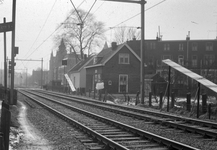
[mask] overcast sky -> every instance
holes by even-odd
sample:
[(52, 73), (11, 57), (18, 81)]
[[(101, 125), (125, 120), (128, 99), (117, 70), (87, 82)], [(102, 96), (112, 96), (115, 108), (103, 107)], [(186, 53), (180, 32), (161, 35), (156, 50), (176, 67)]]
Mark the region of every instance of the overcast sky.
[[(151, 39), (155, 38), (159, 28), (164, 40), (184, 40), (189, 30), (191, 39), (214, 39), (217, 35), (217, 0), (147, 0), (145, 16), (145, 39)], [(16, 19), (16, 40), (15, 45), (19, 47), (19, 55), (15, 58), (22, 59), (28, 59), (41, 60), (43, 57), (44, 63), (44, 68), (47, 69), (51, 51), (53, 50), (53, 36), (55, 35), (57, 26), (65, 19), (69, 12), (73, 7), (70, 0), (17, 0)], [(103, 1), (97, 0), (91, 11), (95, 15), (97, 20), (105, 23), (107, 31), (106, 37), (109, 44), (112, 40), (113, 30), (109, 30), (110, 27), (123, 26), (128, 26), (139, 27), (141, 18), (139, 14), (141, 10), (139, 4), (124, 3)], [(6, 17), (8, 23), (12, 20), (12, 0), (5, 0), (0, 5), (0, 23), (3, 23), (3, 17)], [(18, 61), (15, 69), (22, 71), (22, 69), (28, 68), (28, 70), (35, 69), (41, 66), (40, 62), (22, 62)], [(75, 6), (88, 11), (91, 7), (95, 0), (72, 0)], [(3, 68), (3, 33), (0, 33), (0, 50), (1, 68)], [(7, 55), (10, 59), (11, 43), (11, 32), (7, 32)]]

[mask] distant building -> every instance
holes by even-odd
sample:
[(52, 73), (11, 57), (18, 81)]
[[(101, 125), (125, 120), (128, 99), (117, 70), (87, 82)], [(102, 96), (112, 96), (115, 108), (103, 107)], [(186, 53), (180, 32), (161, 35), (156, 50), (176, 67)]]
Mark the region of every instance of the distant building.
[[(55, 57), (53, 53), (53, 51), (50, 56), (49, 75), (49, 82), (56, 81), (61, 82), (62, 86), (63, 85), (65, 80), (64, 75), (64, 73), (67, 73), (78, 61), (77, 55), (73, 52), (72, 52), (68, 54), (66, 48), (65, 44), (63, 39), (62, 39), (59, 47)], [(63, 65), (62, 62), (64, 60), (66, 61), (66, 65)]]
[(84, 93), (90, 89), (86, 89), (86, 70), (85, 68), (88, 63), (95, 57), (93, 56), (87, 57), (85, 54), (84, 57), (85, 55), (84, 60), (83, 60), (79, 62), (68, 71), (68, 74), (75, 88), (81, 92), (79, 93)]

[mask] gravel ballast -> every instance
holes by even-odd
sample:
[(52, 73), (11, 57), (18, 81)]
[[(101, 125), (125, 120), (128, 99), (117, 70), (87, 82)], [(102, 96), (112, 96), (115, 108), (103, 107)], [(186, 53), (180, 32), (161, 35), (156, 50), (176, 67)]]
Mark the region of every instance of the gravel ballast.
[[(36, 143), (29, 145), (29, 142), (26, 141), (23, 132), (20, 126), (17, 131), (18, 131), (20, 135), (20, 139), (18, 143), (14, 144), (12, 149), (21, 150), (38, 149), (45, 150), (49, 149), (56, 150), (64, 150), (68, 149), (79, 150), (84, 150), (87, 148), (77, 139), (76, 139), (75, 135), (77, 132), (77, 130), (72, 128), (69, 124), (59, 118), (58, 118), (43, 108), (33, 103), (28, 103), (28, 104), (23, 100), (25, 99), (23, 96), (19, 95), (19, 99), (18, 103), (22, 103), (27, 107), (26, 112), (26, 118), (40, 134), (41, 137), (47, 140), (49, 145), (41, 145), (40, 143)], [(18, 109), (21, 109), (20, 104), (18, 104)], [(30, 131), (33, 132), (35, 131)]]

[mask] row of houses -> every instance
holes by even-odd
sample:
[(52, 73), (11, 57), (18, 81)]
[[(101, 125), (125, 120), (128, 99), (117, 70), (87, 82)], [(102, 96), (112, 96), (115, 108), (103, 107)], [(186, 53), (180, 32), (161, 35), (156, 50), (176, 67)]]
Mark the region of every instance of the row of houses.
[[(85, 59), (79, 62), (68, 61), (66, 74), (67, 72), (75, 87), (84, 91), (95, 91), (96, 83), (103, 82), (104, 84), (104, 89), (109, 93), (115, 94), (128, 93), (136, 94), (140, 89), (140, 66), (141, 62), (140, 49), (140, 40), (133, 39), (124, 43), (118, 45), (114, 41), (109, 48), (106, 43), (104, 47), (96, 56), (85, 57)], [(146, 80), (152, 78), (165, 83), (167, 79), (168, 67), (162, 63), (162, 59), (170, 59), (191, 70), (217, 83), (217, 65), (216, 61), (217, 51), (217, 39), (197, 40), (191, 40), (189, 36), (184, 40), (166, 40), (164, 41), (158, 37), (155, 39), (146, 40), (143, 48), (144, 60), (144, 79)], [(173, 88), (178, 91), (185, 89), (191, 90), (194, 86), (194, 81), (190, 80), (180, 73), (172, 71)], [(59, 78), (61, 73), (57, 71), (55, 72), (55, 67), (59, 69), (61, 65), (57, 65), (57, 61), (55, 64), (53, 61), (54, 56), (51, 57), (50, 65), (51, 79), (56, 82)], [(157, 86), (158, 93), (166, 88), (164, 87)], [(58, 63), (65, 58), (65, 56), (58, 60)], [(64, 45), (63, 40), (61, 45)], [(65, 81), (62, 78), (62, 83)], [(59, 53), (63, 55), (63, 52)]]

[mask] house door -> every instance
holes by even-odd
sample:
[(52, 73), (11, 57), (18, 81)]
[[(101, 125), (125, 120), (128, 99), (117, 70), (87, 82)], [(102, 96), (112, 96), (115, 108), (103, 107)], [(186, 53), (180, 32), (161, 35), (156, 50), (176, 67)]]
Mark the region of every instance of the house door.
[(92, 89), (93, 91), (96, 87), (96, 83), (101, 82), (101, 74), (94, 74), (93, 77)]
[(122, 75), (124, 74), (120, 75), (119, 76), (119, 93), (127, 93), (128, 91), (128, 75)]

